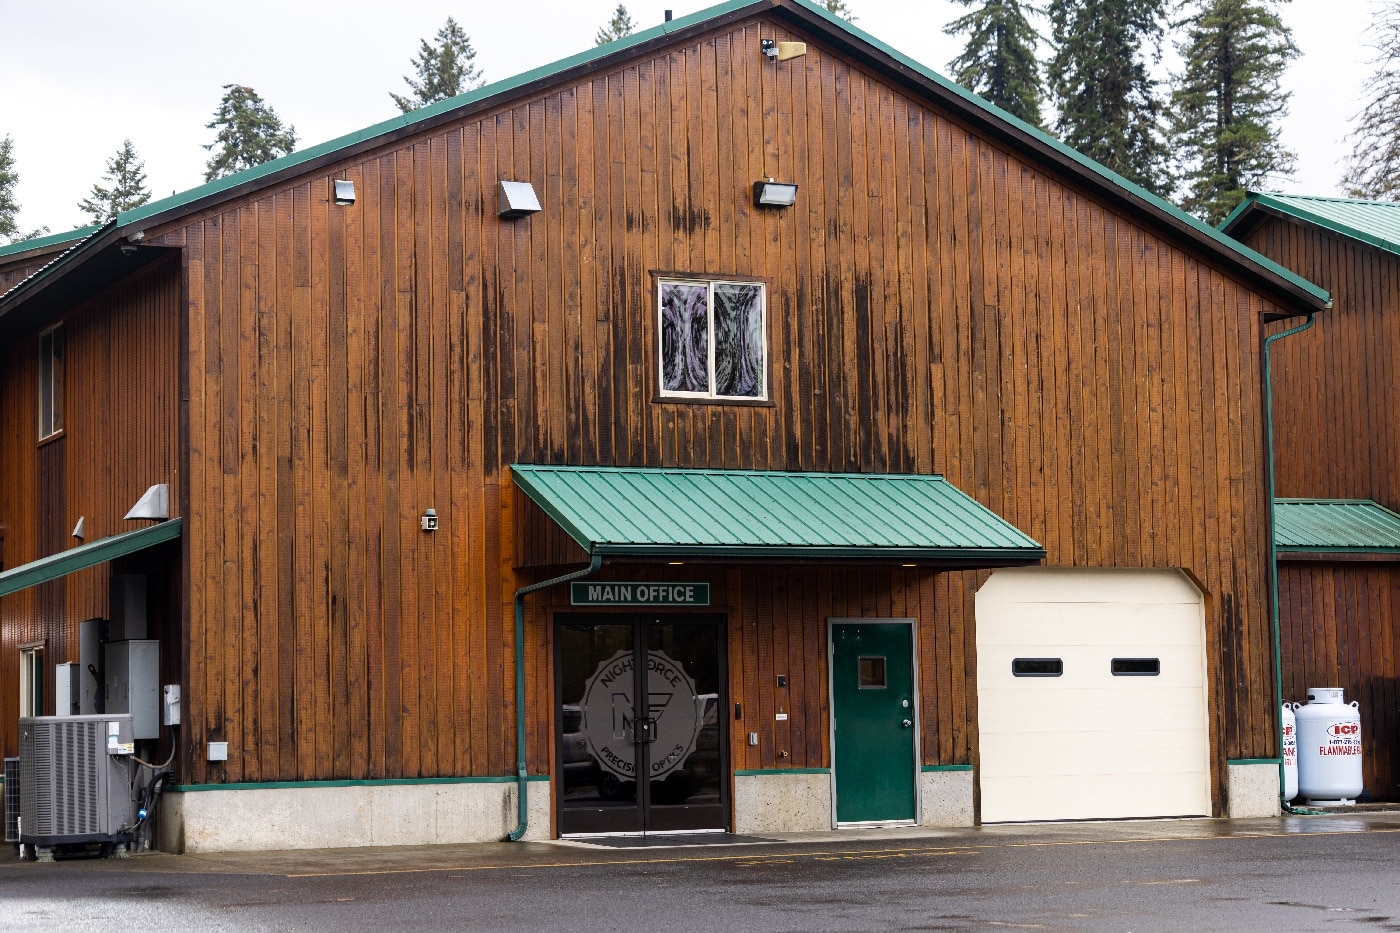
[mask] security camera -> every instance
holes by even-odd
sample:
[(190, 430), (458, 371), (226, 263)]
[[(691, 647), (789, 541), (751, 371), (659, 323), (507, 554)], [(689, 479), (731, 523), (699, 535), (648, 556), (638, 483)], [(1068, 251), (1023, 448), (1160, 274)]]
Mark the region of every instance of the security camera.
[(138, 246), (134, 243), (123, 241), (119, 247), (122, 254), (126, 256), (134, 255), (137, 251)]

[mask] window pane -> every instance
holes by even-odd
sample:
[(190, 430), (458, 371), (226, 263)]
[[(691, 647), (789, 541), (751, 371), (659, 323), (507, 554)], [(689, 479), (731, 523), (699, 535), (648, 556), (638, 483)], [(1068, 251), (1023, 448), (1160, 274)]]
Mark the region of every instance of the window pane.
[(863, 689), (879, 689), (887, 686), (885, 657), (858, 657), (858, 688)]
[(63, 361), (64, 357), (64, 333), (62, 328), (57, 328), (52, 333), (52, 368), (51, 373), (52, 383), (51, 392), (52, 418), (50, 427), (52, 433), (63, 429), (63, 395), (64, 373)]
[(1160, 676), (1160, 658), (1112, 658), (1111, 663), (1111, 673), (1115, 676)]
[(715, 298), (715, 342), (716, 394), (721, 396), (742, 397), (764, 397), (765, 345), (762, 286), (742, 284), (716, 284), (714, 288)]
[(1063, 675), (1063, 662), (1061, 658), (1015, 658), (1012, 662), (1012, 672), (1015, 677), (1057, 677)]
[(708, 358), (707, 286), (664, 282), (661, 286), (661, 362), (663, 391), (709, 392)]
[(53, 345), (54, 333), (50, 332), (41, 336), (40, 340), (39, 433), (41, 438), (53, 433), (53, 399), (52, 395), (53, 383)]

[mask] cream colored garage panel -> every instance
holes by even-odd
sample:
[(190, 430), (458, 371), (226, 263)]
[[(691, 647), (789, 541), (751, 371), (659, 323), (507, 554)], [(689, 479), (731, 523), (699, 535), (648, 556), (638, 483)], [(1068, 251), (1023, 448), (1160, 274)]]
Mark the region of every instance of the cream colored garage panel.
[[(976, 595), (980, 769), (982, 822), (1205, 815), (1211, 812), (1203, 601), (1200, 593), (1184, 575), (1175, 571), (1068, 570), (1029, 568), (996, 571)], [(1013, 676), (1013, 662), (1019, 658), (1061, 659), (1061, 676)], [(1159, 659), (1160, 673), (1155, 676), (1114, 676), (1111, 665), (1114, 658)]]

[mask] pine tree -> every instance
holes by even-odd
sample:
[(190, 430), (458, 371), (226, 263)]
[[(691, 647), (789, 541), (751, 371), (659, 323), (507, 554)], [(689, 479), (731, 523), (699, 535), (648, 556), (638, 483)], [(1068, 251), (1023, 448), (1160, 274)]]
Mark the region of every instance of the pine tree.
[(1171, 191), (1167, 146), (1163, 134), (1163, 107), (1148, 65), (1159, 60), (1166, 0), (1050, 0), (1047, 11), (1052, 27), (1053, 54), (1047, 66), (1047, 83), (1058, 114), (1054, 128), (1063, 141), (1131, 181), (1159, 194)]
[(419, 55), (410, 60), (419, 80), (405, 76), (404, 81), (413, 92), (411, 97), (390, 93), (391, 98), (404, 114), (432, 103), (454, 97), (483, 84), (481, 73), (473, 66), (476, 53), (469, 38), (453, 18), (449, 17), (442, 28), (435, 34), (436, 45), (420, 39)]
[(20, 179), (14, 160), (12, 138), (7, 134), (0, 142), (0, 246), (31, 239), (50, 233), (47, 227), (25, 233), (21, 233), (17, 220), (20, 206), (15, 197), (14, 190)]
[(121, 213), (146, 204), (152, 196), (145, 185), (144, 163), (140, 161), (132, 143), (128, 137), (115, 156), (108, 161), (103, 180), (110, 181), (111, 187), (94, 184), (90, 195), (78, 204), (79, 209), (89, 213), (93, 223), (105, 223)]
[(1281, 143), (1278, 121), (1286, 114), (1289, 94), (1281, 89), (1280, 80), (1290, 60), (1299, 54), (1272, 0), (1197, 0), (1196, 10), (1183, 21), (1187, 37), (1177, 45), (1185, 66), (1172, 91), (1171, 135), (1180, 165), (1184, 190), (1182, 207), (1215, 226), (1243, 200), (1247, 189), (1261, 190), (1273, 178), (1290, 174), (1295, 156)]
[[(982, 0), (981, 6), (956, 19), (944, 29), (945, 34), (952, 36), (968, 33), (968, 40), (961, 54), (950, 62), (950, 70), (956, 81), (1006, 111), (1035, 126), (1042, 126), (1041, 105), (1045, 91), (1035, 50), (1040, 37), (1026, 16), (1026, 4), (1019, 0)], [(966, 8), (979, 0), (956, 0)]]
[(595, 37), (595, 45), (601, 46), (632, 34), (635, 29), (635, 25), (624, 5), (619, 3), (612, 17), (606, 25), (599, 29)]
[(819, 0), (827, 11), (848, 21), (854, 23), (857, 18), (848, 4), (845, 0)]
[(225, 93), (212, 121), (205, 128), (218, 130), (215, 142), (204, 146), (208, 150), (216, 150), (206, 166), (205, 181), (211, 181), (264, 163), (292, 152), (296, 142), (295, 129), (290, 125), (285, 126), (269, 105), (250, 87), (231, 84), (223, 86)]
[(1388, 0), (1378, 9), (1372, 24), (1372, 45), (1377, 54), (1370, 60), (1375, 70), (1366, 83), (1366, 105), (1353, 119), (1353, 151), (1347, 161), (1347, 170), (1342, 182), (1345, 191), (1352, 197), (1383, 200), (1400, 200), (1400, 0)]

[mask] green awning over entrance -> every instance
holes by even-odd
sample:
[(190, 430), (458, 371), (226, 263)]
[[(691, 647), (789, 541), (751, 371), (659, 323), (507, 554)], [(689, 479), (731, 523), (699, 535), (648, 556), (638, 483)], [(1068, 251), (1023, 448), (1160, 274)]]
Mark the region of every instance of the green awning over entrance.
[(0, 597), (51, 580), (88, 567), (136, 552), (179, 537), (181, 533), (182, 519), (176, 518), (152, 526), (105, 538), (60, 552), (11, 569), (0, 572)]
[(719, 470), (515, 465), (511, 468), (516, 484), (591, 555), (642, 557), (693, 557), (800, 560), (813, 559), (925, 562), (964, 567), (1033, 563), (1045, 558), (1041, 545), (937, 475), (832, 474)]
[(1276, 499), (1275, 504), (1275, 543), (1280, 552), (1296, 551), (1346, 553), (1400, 553), (1400, 515), (1371, 500)]

